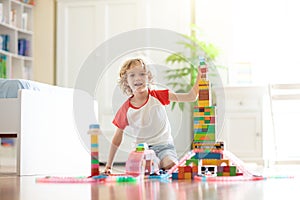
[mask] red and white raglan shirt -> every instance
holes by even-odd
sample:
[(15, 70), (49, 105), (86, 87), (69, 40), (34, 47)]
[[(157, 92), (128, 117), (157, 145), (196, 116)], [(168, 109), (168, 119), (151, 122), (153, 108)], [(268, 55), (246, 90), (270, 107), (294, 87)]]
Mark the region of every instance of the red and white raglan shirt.
[(171, 129), (167, 114), (164, 106), (170, 103), (169, 97), (168, 90), (149, 90), (148, 100), (140, 107), (133, 106), (130, 102), (130, 98), (121, 106), (116, 115), (113, 121), (113, 124), (122, 130), (131, 137), (136, 138), (136, 143), (146, 143), (149, 145), (154, 145), (173, 144), (173, 139), (171, 135)]

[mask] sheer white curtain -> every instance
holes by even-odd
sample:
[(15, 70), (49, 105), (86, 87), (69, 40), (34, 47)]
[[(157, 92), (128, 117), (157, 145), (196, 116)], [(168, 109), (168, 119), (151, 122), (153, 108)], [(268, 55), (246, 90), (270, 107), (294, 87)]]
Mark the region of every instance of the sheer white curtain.
[(264, 84), (271, 82), (299, 82), (300, 62), (300, 57), (298, 54), (300, 46), (300, 28), (298, 19), (300, 18), (300, 3), (296, 0), (236, 0), (200, 0), (196, 2), (196, 22), (202, 29), (205, 37), (221, 49), (222, 53), (220, 61), (224, 65), (229, 66), (229, 78), (228, 82), (232, 84), (238, 84), (244, 81), (236, 79), (244, 77), (234, 77), (238, 73), (247, 73), (247, 68), (250, 77), (246, 77), (245, 83)]

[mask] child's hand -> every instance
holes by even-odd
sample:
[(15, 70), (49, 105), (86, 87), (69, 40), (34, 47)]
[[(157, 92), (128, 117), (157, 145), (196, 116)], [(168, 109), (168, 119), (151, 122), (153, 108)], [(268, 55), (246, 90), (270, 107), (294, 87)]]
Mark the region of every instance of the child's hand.
[(103, 173), (107, 175), (110, 175), (111, 173), (111, 167), (107, 166), (106, 165)]

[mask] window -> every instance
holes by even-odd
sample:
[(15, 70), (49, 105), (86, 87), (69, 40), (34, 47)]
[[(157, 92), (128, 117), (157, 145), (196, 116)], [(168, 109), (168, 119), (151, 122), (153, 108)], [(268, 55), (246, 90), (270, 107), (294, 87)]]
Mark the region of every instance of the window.
[(227, 1), (217, 0), (200, 0), (196, 2), (196, 24), (203, 29), (205, 37), (221, 49), (222, 53), (220, 59), (220, 63), (229, 67), (229, 74), (228, 84), (239, 84), (250, 83), (265, 84), (271, 82), (277, 82), (298, 81), (299, 78), (297, 74), (300, 63), (300, 58), (297, 54), (300, 46), (300, 28), (297, 21), (300, 17), (299, 6), (297, 0), (257, 0), (247, 1), (231, 0)]

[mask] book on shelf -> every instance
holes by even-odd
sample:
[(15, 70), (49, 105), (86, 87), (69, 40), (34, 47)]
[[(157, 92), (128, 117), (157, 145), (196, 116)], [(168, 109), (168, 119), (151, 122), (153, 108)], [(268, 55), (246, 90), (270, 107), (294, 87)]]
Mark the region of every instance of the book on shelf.
[(10, 16), (10, 23), (11, 25), (16, 27), (17, 25), (17, 13), (16, 9), (11, 9)]
[(6, 34), (1, 34), (0, 37), (0, 44), (1, 50), (8, 51), (9, 51), (9, 46), (10, 36)]
[(18, 39), (18, 55), (26, 56), (30, 56), (29, 55), (30, 41), (26, 39), (20, 38), (22, 39)]
[(3, 50), (3, 39), (1, 35), (0, 36), (0, 49)]
[(22, 12), (22, 29), (28, 30), (27, 29), (28, 19), (28, 15), (25, 11), (23, 14)]
[(6, 55), (0, 54), (0, 78), (7, 78), (6, 67), (6, 63), (7, 59)]

